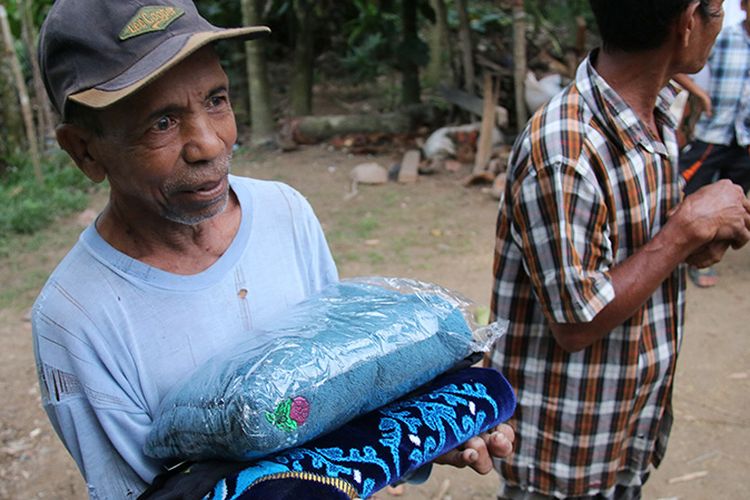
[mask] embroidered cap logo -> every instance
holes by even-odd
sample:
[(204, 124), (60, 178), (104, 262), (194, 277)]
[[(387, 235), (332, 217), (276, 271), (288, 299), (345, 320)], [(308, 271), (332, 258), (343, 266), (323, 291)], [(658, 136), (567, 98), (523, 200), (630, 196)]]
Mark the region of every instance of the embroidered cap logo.
[(147, 7), (142, 7), (120, 32), (119, 39), (124, 40), (147, 33), (165, 30), (171, 23), (184, 14), (184, 10), (176, 7), (149, 6)]

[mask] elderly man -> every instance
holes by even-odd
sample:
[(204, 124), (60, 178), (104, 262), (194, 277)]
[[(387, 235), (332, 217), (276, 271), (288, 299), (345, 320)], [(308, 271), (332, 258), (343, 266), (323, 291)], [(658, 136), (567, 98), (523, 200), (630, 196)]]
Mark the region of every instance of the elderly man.
[(682, 338), (685, 282), (684, 261), (703, 267), (719, 260), (730, 245), (738, 249), (750, 239), (750, 204), (740, 187), (723, 180), (682, 199), (674, 121), (668, 110), (674, 91), (668, 84), (674, 74), (697, 71), (704, 64), (723, 22), (722, 0), (590, 0), (604, 44), (580, 65), (574, 82), (534, 115), (516, 143), (509, 164), (508, 182), (499, 215), (494, 273), (493, 314), (511, 320), (510, 330), (492, 352), (491, 363), (502, 369), (518, 392), (519, 405), (512, 422), (516, 430), (515, 454), (497, 463), (504, 482), (499, 498), (522, 499), (562, 498), (639, 499), (643, 482), (664, 454), (672, 419), (670, 403), (676, 359)]
[[(42, 28), (38, 51), (48, 94), (64, 121), (57, 131), (58, 143), (93, 182), (109, 181), (109, 203), (50, 277), (33, 308), (33, 337), (44, 408), (87, 482), (90, 497), (104, 499), (135, 498), (165, 466), (143, 455), (142, 447), (161, 399), (173, 385), (218, 351), (239, 342), (273, 315), (337, 279), (337, 272), (318, 221), (304, 197), (286, 185), (230, 176), (231, 151), (237, 137), (226, 76), (210, 43), (226, 38), (250, 39), (267, 34), (265, 27), (219, 29), (201, 18), (191, 0), (151, 0), (146, 3), (128, 0), (56, 0)], [(488, 472), (492, 468), (490, 456), (511, 453), (512, 431), (507, 428), (470, 440), (465, 448), (442, 457), (444, 462)]]

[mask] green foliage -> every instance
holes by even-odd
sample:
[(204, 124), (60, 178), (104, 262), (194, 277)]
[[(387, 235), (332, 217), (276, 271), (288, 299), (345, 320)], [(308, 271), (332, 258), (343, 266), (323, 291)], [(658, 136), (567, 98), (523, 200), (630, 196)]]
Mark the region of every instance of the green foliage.
[[(8, 15), (8, 19), (14, 38), (20, 38), (21, 30), (21, 13), (19, 9), (18, 0), (2, 0)], [(48, 11), (55, 0), (23, 0), (26, 2), (30, 2), (32, 19), (37, 30), (41, 25)]]
[[(503, 10), (491, 3), (481, 3), (469, 2), (467, 13), (469, 17), (471, 29), (479, 33), (484, 34), (495, 32), (501, 32), (512, 25), (512, 17), (510, 11)], [(459, 19), (458, 12), (454, 6), (448, 9), (448, 24), (452, 29), (457, 30), (459, 26)]]
[(370, 81), (381, 74), (383, 67), (378, 61), (379, 55), (382, 52), (386, 42), (381, 33), (374, 33), (366, 36), (362, 42), (356, 45), (352, 45), (348, 53), (342, 59), (342, 63), (347, 72), (355, 82), (360, 82)]
[(349, 48), (347, 53), (342, 57), (342, 65), (353, 81), (358, 82), (368, 81), (383, 73), (386, 68), (395, 64), (394, 54), (397, 46), (401, 22), (398, 14), (381, 10), (376, 3), (368, 0), (354, 0), (353, 3), (356, 8), (356, 15), (343, 24), (343, 34)]
[(595, 31), (596, 23), (587, 0), (525, 0), (525, 8), (535, 32), (548, 39), (549, 44), (560, 55), (566, 47), (572, 47), (575, 41), (576, 29), (576, 18), (580, 16), (585, 20), (588, 27)]
[[(343, 35), (346, 41), (347, 53), (341, 59), (343, 68), (353, 81), (360, 83), (371, 80), (375, 77), (385, 73), (389, 70), (405, 67), (409, 62), (421, 66), (426, 66), (429, 61), (429, 46), (419, 37), (403, 40), (403, 23), (399, 13), (386, 10), (376, 2), (369, 0), (353, 0), (353, 4), (356, 8), (356, 14), (343, 24)], [(428, 20), (435, 17), (427, 2), (419, 3), (421, 15)]]
[(91, 187), (90, 181), (76, 168), (68, 162), (62, 152), (45, 160), (44, 167), (44, 180), (41, 184), (35, 179), (29, 160), (19, 155), (7, 159), (8, 167), (0, 183), (0, 248), (5, 247), (5, 239), (11, 238), (13, 234), (31, 234), (43, 228), (59, 217), (85, 208), (88, 200), (87, 192)]
[(429, 47), (420, 37), (411, 37), (399, 44), (397, 52), (399, 64), (400, 67), (406, 67), (409, 62), (418, 66), (426, 66), (429, 62), (430, 56)]

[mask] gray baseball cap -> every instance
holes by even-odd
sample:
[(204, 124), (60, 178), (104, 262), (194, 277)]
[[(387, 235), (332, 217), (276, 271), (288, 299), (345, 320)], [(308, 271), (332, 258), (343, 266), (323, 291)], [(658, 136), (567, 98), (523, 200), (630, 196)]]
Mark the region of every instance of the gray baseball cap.
[(192, 0), (55, 0), (40, 31), (39, 48), (39, 60), (46, 89), (56, 109), (64, 116), (66, 104), (72, 101), (94, 108), (104, 108), (132, 94), (150, 83), (200, 48), (214, 41), (232, 38), (248, 40), (268, 35), (271, 29), (264, 26), (232, 28), (221, 28), (214, 26), (200, 16)]

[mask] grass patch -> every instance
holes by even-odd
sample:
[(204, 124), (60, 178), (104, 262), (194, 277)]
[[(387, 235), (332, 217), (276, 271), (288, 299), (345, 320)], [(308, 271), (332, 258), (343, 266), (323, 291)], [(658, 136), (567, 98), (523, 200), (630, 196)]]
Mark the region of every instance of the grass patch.
[(369, 214), (357, 221), (354, 227), (354, 236), (362, 240), (371, 238), (373, 232), (377, 230), (380, 226), (378, 221), (373, 215)]
[(54, 223), (67, 215), (81, 211), (88, 205), (90, 196), (97, 188), (77, 169), (63, 152), (59, 151), (45, 158), (43, 162), (43, 182), (36, 181), (30, 162), (25, 157), (19, 156), (5, 159), (9, 166), (0, 178), (0, 252), (0, 263), (3, 286), (0, 292), (0, 308), (19, 306), (28, 307), (60, 256), (50, 254), (43, 249), (68, 248), (75, 240), (76, 235)]
[(335, 214), (330, 222), (330, 227), (327, 232), (328, 240), (332, 245), (341, 244), (345, 244), (349, 245), (353, 243), (358, 244), (367, 240), (373, 238), (374, 234), (381, 226), (379, 219), (372, 211), (363, 212), (357, 211), (339, 212)]
[(64, 153), (59, 152), (45, 158), (43, 165), (43, 181), (39, 182), (33, 174), (33, 169), (28, 159), (22, 156), (17, 156), (9, 159), (9, 165), (0, 182), (0, 242), (0, 257), (7, 256), (10, 249), (11, 239), (24, 234), (33, 234), (46, 227), (60, 217), (84, 209), (87, 205), (92, 184), (67, 158)]
[(384, 263), (385, 261), (385, 257), (380, 253), (375, 251), (371, 251), (367, 253), (367, 257), (369, 264), (374, 265), (379, 265)]

